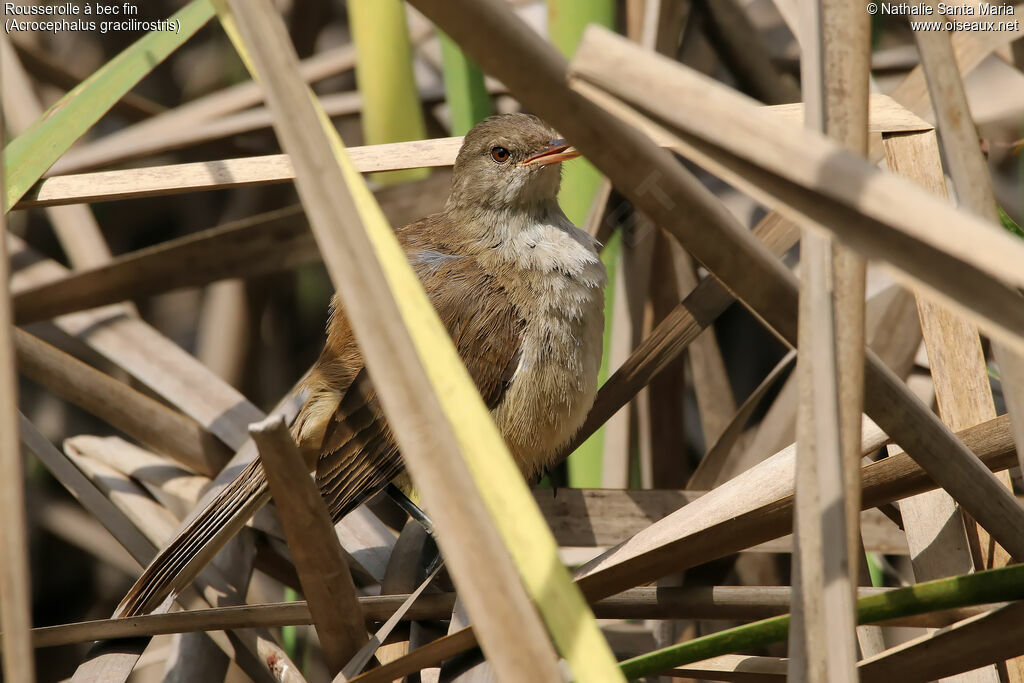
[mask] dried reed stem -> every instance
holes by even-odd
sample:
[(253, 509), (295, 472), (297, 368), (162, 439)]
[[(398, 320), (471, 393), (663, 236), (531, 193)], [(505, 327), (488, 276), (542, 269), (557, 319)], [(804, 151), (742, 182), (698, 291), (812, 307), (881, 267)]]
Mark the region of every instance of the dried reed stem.
[(337, 673), (367, 640), (362, 614), (348, 566), (325, 503), (309, 474), (309, 469), (280, 416), (272, 416), (250, 428), (250, 432), (257, 446), (273, 499), (280, 515), (292, 555), (328, 665), (332, 673)]

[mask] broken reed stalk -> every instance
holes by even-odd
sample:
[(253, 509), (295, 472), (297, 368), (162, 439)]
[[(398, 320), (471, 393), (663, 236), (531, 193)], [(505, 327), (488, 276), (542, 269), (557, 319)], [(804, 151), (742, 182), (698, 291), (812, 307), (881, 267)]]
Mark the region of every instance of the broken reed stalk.
[[(672, 572), (698, 565), (788, 533), (792, 528), (793, 484), (793, 451), (790, 447), (645, 529), (577, 570), (577, 581), (590, 600), (598, 600)], [(862, 508), (874, 507), (934, 488), (936, 484), (905, 452), (862, 467)], [(409, 655), (359, 677), (360, 682), (390, 681), (426, 667), (432, 666), (477, 644), (471, 629), (464, 629), (412, 651)], [(997, 471), (1012, 466), (1014, 461), (1013, 442), (1006, 415), (956, 433), (987, 466)]]
[[(949, 32), (944, 31), (916, 31), (915, 35), (938, 124), (945, 157), (960, 204), (989, 222), (994, 229), (1001, 232), (999, 211), (986, 161), (978, 141), (978, 133), (973, 121), (964, 85), (955, 60)], [(1001, 384), (1018, 445), (1019, 462), (1024, 463), (1024, 351), (993, 339), (993, 354), (1000, 367)], [(933, 1), (929, 5), (938, 10), (938, 4)]]
[[(2, 669), (6, 680), (30, 683), (35, 680), (35, 668), (30, 639), (32, 594), (29, 571), (25, 482), (22, 453), (18, 436), (18, 387), (13, 334), (12, 309), (9, 293), (9, 260), (5, 244), (0, 244), (0, 627), (3, 631), (1, 640), (3, 645)], [(7, 219), (0, 215), (0, 235), (7, 232)], [(5, 179), (6, 172), (0, 168), (0, 186)]]
[[(791, 521), (793, 485), (793, 448), (787, 448), (651, 526), (581, 567), (576, 573), (588, 595), (596, 599), (658, 577), (664, 573), (707, 561), (781, 535)], [(921, 471), (905, 453), (862, 467), (863, 507), (875, 506), (928, 489), (913, 483)], [(1003, 469), (1012, 453), (1012, 441), (1005, 416), (957, 433), (983, 461), (995, 465), (989, 458), (995, 455), (1000, 463), (992, 469)], [(877, 442), (868, 445), (877, 449)]]
[[(1024, 315), (1015, 286), (1024, 286), (1024, 275), (1016, 265), (1016, 259), (1024, 260), (1024, 243), (965, 212), (959, 212), (906, 181), (878, 169), (818, 134), (803, 134), (780, 121), (760, 115), (754, 101), (675, 62), (642, 51), (615, 35), (592, 27), (574, 63), (573, 76), (588, 86), (595, 86), (641, 110), (669, 131), (687, 156), (728, 181), (736, 183), (769, 206), (782, 208), (788, 214), (819, 224), (862, 255), (888, 263), (902, 280), (923, 286), (974, 319), (991, 334), (1016, 347), (1024, 348)], [(667, 82), (676, 84), (663, 98), (641, 97), (651, 89)], [(678, 107), (682, 101), (702, 115), (681, 117)], [(958, 278), (945, 277), (954, 268)], [(769, 148), (763, 144), (765, 138), (773, 141)], [(747, 303), (760, 310), (761, 304)]]
[[(45, 648), (92, 641), (202, 631), (230, 630), (257, 626), (271, 628), (292, 625), (310, 625), (314, 623), (307, 600), (289, 602), (245, 605), (229, 607), (200, 607), (182, 611), (128, 618), (84, 621), (31, 629), (33, 648)], [(604, 619), (698, 619), (705, 621), (762, 619), (784, 614), (789, 610), (791, 592), (789, 586), (693, 586), (661, 588), (647, 587), (632, 589), (594, 603), (595, 616)], [(886, 625), (912, 627), (942, 627), (987, 612), (983, 607), (965, 607), (885, 620)], [(419, 597), (401, 617), (403, 621), (444, 619), (450, 616), (456, 599), (455, 593), (427, 593)], [(360, 596), (358, 600), (367, 627), (388, 620), (408, 599), (411, 594), (388, 594), (377, 596)], [(893, 588), (860, 588), (857, 595), (864, 597), (897, 590)]]
[[(20, 416), (21, 441), (29, 451), (34, 453), (53, 475), (114, 537), (143, 566), (155, 555), (157, 544), (165, 540), (167, 529), (152, 527), (153, 516), (133, 516), (123, 508), (127, 504), (138, 504), (149, 499), (145, 496), (118, 495), (111, 497), (109, 492), (101, 491), (68, 456), (59, 452), (24, 416)], [(76, 674), (82, 680), (98, 680), (108, 683), (117, 678), (126, 679), (147, 643), (136, 640), (128, 643), (120, 643), (111, 648), (102, 642), (95, 646)], [(205, 600), (191, 588), (184, 589), (178, 599), (185, 607), (209, 606), (212, 600), (222, 604), (230, 599), (231, 591), (217, 571), (210, 569), (200, 576), (200, 585), (211, 591)], [(257, 650), (273, 653), (276, 647), (265, 632), (239, 637), (233, 634), (227, 634), (234, 644), (223, 643), (226, 652), (249, 647), (254, 654)], [(254, 656), (238, 662), (256, 676), (254, 667), (261, 666)], [(149, 523), (144, 529), (139, 526), (142, 522)]]
[[(964, 672), (981, 670), (992, 680), (996, 680), (1002, 666), (987, 666), (1022, 655), (1019, 627), (1024, 615), (1024, 603), (1018, 601), (964, 620), (935, 632), (904, 643), (874, 657), (868, 658), (859, 663), (860, 680), (869, 683), (884, 683), (888, 681), (929, 681)], [(1009, 672), (1009, 680), (1013, 681), (1018, 672), (1014, 667), (1015, 661), (1006, 661), (1005, 665)]]
[[(424, 590), (431, 584), (441, 570), (440, 564), (420, 584), (412, 593), (408, 594), (406, 598), (371, 637), (369, 642), (365, 644), (355, 656), (346, 664), (344, 668), (334, 679), (335, 683), (343, 683), (357, 675), (364, 669), (377, 652), (382, 644), (386, 641), (393, 630), (411, 609), (415, 606)], [(410, 524), (418, 524), (417, 520), (410, 520)], [(459, 603), (453, 601), (453, 607)], [(447, 614), (451, 614), (451, 610), (447, 610)]]
[[(989, 221), (993, 230), (1002, 230), (987, 163), (983, 156), (949, 33), (945, 31), (916, 31), (915, 36), (941, 138), (945, 158), (960, 205)], [(929, 309), (936, 314), (938, 324), (948, 323), (938, 341), (949, 343), (928, 348), (940, 362), (932, 371), (948, 374), (943, 386), (936, 384), (936, 395), (942, 389), (946, 394), (940, 405), (940, 412), (951, 425), (954, 419), (962, 424), (978, 423), (996, 414), (985, 361), (976, 329), (929, 304), (923, 304), (922, 314)], [(1000, 368), (1003, 393), (1014, 432), (1019, 462), (1024, 451), (1024, 353), (993, 339), (992, 353)], [(975, 549), (974, 567), (1004, 566), (1010, 559), (1003, 548), (996, 546), (985, 530), (967, 519), (966, 526), (967, 547)], [(965, 536), (958, 525), (950, 525), (947, 519), (959, 517), (959, 511), (955, 509), (939, 517), (935, 526), (939, 534), (950, 535), (945, 529), (956, 528), (954, 543), (946, 543), (952, 552), (942, 553), (933, 539), (926, 538), (928, 552), (919, 552), (919, 558), (940, 555), (960, 556), (969, 568), (972, 564), (971, 552), (964, 552), (956, 542)], [(930, 182), (940, 196), (946, 194), (945, 179), (940, 165), (931, 164), (934, 179)], [(1024, 664), (1019, 660), (1006, 663), (1009, 680), (1018, 682), (1024, 678)], [(1014, 489), (1008, 472), (1000, 478), (1007, 489)], [(984, 677), (994, 679), (1000, 672), (989, 666)]]
[[(238, 391), (213, 374), (190, 354), (146, 323), (126, 313), (122, 306), (108, 306), (102, 308), (68, 314), (53, 321), (58, 328), (81, 341), (164, 398), (173, 406), (200, 423), (231, 448), (238, 448), (247, 441), (247, 425), (265, 416)], [(19, 238), (8, 232), (6, 238), (11, 252), (18, 254), (20, 261), (32, 265), (14, 273), (12, 277), (12, 290), (17, 291), (66, 277), (69, 271), (58, 263), (38, 255)]]
[(362, 614), (349, 569), (324, 500), (309, 474), (311, 467), (304, 460), (281, 416), (277, 415), (250, 426), (250, 433), (257, 446), (273, 499), (282, 521), (291, 554), (310, 608), (319, 641), (331, 672), (336, 674), (367, 640)]
[[(926, 464), (933, 475), (969, 510), (974, 507), (973, 516), (1001, 541), (1016, 547), (1010, 552), (1017, 555), (1024, 553), (1024, 535), (1006, 523), (1007, 515), (1024, 523), (1024, 512), (1013, 497), (991, 474), (980, 467), (974, 456), (953, 438), (951, 433), (928, 408), (908, 390), (905, 384), (868, 351), (865, 373), (867, 413), (909, 452)], [(645, 79), (674, 82), (685, 90), (684, 83), (695, 88), (693, 95), (705, 105), (721, 97), (722, 107), (710, 106), (708, 116), (727, 118), (748, 109), (748, 103), (742, 97), (691, 73), (683, 67), (645, 53), (619, 39), (592, 29), (593, 40), (585, 43), (577, 60), (586, 64), (579, 72), (621, 92), (633, 91), (629, 96), (636, 100), (635, 88)], [(794, 306), (791, 275), (776, 262), (769, 260), (748, 242), (749, 233), (727, 233), (737, 238), (734, 248), (746, 242), (748, 261), (744, 272), (734, 272), (740, 261), (736, 253), (715, 255), (719, 268), (732, 271), (726, 282), (754, 310), (791, 344), (795, 340), (794, 321), (790, 306)], [(717, 143), (710, 143), (676, 130), (687, 138), (678, 138), (700, 162), (773, 203), (782, 197), (792, 207), (796, 202), (791, 186), (774, 185), (770, 173), (747, 165), (741, 158), (749, 148), (732, 151), (732, 141), (723, 142), (720, 133), (708, 134)], [(961, 275), (962, 294), (972, 286), (998, 293), (1005, 300), (999, 307), (1005, 315), (1024, 316), (1024, 309), (1018, 305), (1019, 295), (1009, 287), (988, 275), (972, 269), (954, 256), (917, 242), (906, 244), (902, 238), (890, 238), (901, 244), (910, 269), (923, 267), (933, 282), (948, 278), (943, 274), (955, 266)], [(1024, 246), (1007, 237), (973, 225), (977, 219), (954, 212), (893, 178), (869, 169), (863, 162), (835, 148), (824, 139), (811, 135), (815, 145), (801, 144), (800, 151), (786, 157), (794, 159), (815, 146), (829, 149), (829, 158), (842, 157), (845, 164), (876, 175), (878, 186), (900, 186), (901, 202), (913, 193), (918, 210), (954, 214), (943, 219), (955, 224), (967, 225), (978, 243), (972, 246), (972, 259), (977, 262), (985, 244), (997, 251), (1002, 249), (1021, 250)], [(843, 217), (832, 215), (822, 223), (832, 229), (848, 229), (864, 222), (865, 214), (851, 208), (854, 215)], [(825, 218), (816, 211), (829, 202), (816, 193), (814, 202), (802, 203), (798, 216), (820, 222)], [(643, 105), (657, 110), (662, 120), (676, 119), (673, 124), (692, 127), (704, 125), (678, 121), (678, 110), (664, 108), (662, 98)], [(685, 235), (695, 250), (699, 246), (708, 257), (722, 246), (704, 243), (703, 235), (692, 233)], [(940, 244), (947, 251), (963, 237), (948, 230)], [(776, 143), (794, 134), (792, 130), (779, 127), (771, 137)], [(791, 162), (782, 170), (772, 156), (775, 172), (789, 173), (795, 165)], [(938, 260), (934, 263), (919, 252), (912, 258), (919, 246)], [(938, 262), (949, 256), (957, 263), (940, 268)], [(678, 217), (669, 213), (663, 217), (667, 224), (679, 222)], [(955, 457), (934, 458), (938, 451), (957, 453)], [(890, 244), (882, 253), (900, 251), (896, 245)], [(903, 216), (909, 222), (917, 221), (921, 216)], [(760, 276), (756, 284), (750, 279), (756, 270)], [(1024, 338), (1010, 334), (1007, 338), (1022, 342)], [(871, 193), (857, 195), (867, 203)], [(856, 248), (872, 253), (862, 242)], [(971, 286), (965, 285), (974, 275), (978, 278)], [(725, 144), (731, 151), (719, 148), (714, 144)], [(874, 237), (890, 233), (883, 229)], [(820, 185), (820, 178), (807, 182)], [(762, 161), (769, 158), (758, 151)], [(828, 185), (830, 192), (839, 185)], [(987, 322), (994, 323), (990, 316), (985, 316)], [(655, 203), (648, 202), (652, 212)], [(889, 211), (885, 220), (893, 218)]]
[[(996, 413), (980, 338), (976, 327), (947, 308), (924, 296), (917, 296), (917, 305), (939, 413), (951, 429), (961, 429), (992, 418)], [(925, 581), (973, 571), (975, 565), (966, 520), (956, 501), (945, 491), (937, 490), (914, 496), (900, 503), (915, 579)], [(946, 183), (939, 152), (937, 134), (933, 131), (919, 134), (884, 136), (883, 141), (890, 169), (915, 181), (941, 197), (946, 197)], [(994, 666), (977, 673), (974, 677), (990, 681), (996, 674)], [(973, 538), (985, 531), (978, 529)], [(1000, 476), (1005, 482), (1006, 472)]]
[[(250, 278), (265, 273), (291, 269), (322, 261), (299, 204), (241, 219), (114, 257), (109, 263), (71, 273), (66, 278), (16, 290), (14, 301), (16, 323), (23, 324), (121, 301), (127, 298), (137, 299), (185, 287), (206, 285), (221, 280), (238, 277)], [(430, 179), (377, 189), (375, 193), (392, 224), (404, 224), (442, 207), (444, 198), (439, 192), (447, 187), (448, 175), (436, 172)]]
[[(129, 170), (95, 172), (44, 179), (29, 189), (15, 208), (20, 209), (68, 203), (102, 201), (255, 185), (287, 182), (295, 179), (295, 173), (287, 155), (278, 154), (255, 157), (149, 167)], [(452, 165), (462, 138), (440, 138), (413, 142), (385, 144), (351, 148), (352, 155), (358, 169), (364, 173)]]
[(20, 372), (37, 383), (146, 445), (172, 458), (197, 473), (212, 477), (227, 461), (229, 454), (223, 443), (195, 421), (57, 349), (21, 329), (15, 329), (13, 334)]
[(198, 286), (239, 275), (250, 277), (282, 268), (289, 268), (316, 262), (319, 256), (300, 207), (294, 206), (243, 219), (119, 256), (98, 267), (70, 273), (64, 278), (21, 289), (14, 296), (15, 322), (21, 325), (53, 318), (68, 313), (115, 303), (130, 298), (141, 298), (183, 287)]
[[(798, 381), (796, 503), (794, 515), (794, 588), (799, 587), (790, 629), (789, 672), (795, 679), (813, 681), (854, 681), (857, 655), (853, 604), (861, 546), (859, 522), (859, 470), (861, 454), (861, 416), (863, 403), (865, 262), (859, 255), (839, 245), (812, 226), (804, 226), (801, 242), (797, 375)], [(804, 4), (801, 65), (806, 127), (834, 138), (857, 154), (867, 152), (868, 78), (870, 53), (868, 15), (843, 0)]]

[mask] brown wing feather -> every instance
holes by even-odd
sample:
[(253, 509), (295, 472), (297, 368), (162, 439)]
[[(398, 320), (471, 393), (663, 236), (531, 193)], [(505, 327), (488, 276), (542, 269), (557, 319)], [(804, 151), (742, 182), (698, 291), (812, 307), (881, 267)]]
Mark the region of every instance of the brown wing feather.
[[(452, 257), (439, 250), (445, 245), (418, 245), (409, 255), (431, 300), (487, 406), (492, 409), (500, 402), (519, 362), (522, 321), (504, 292), (490, 277), (466, 257)], [(339, 519), (380, 490), (405, 469), (367, 371), (363, 367), (345, 390), (330, 421), (325, 428), (317, 469), (317, 481), (334, 519)], [(332, 333), (339, 342), (343, 340), (354, 346), (347, 323), (339, 309), (334, 316)], [(336, 353), (347, 354), (351, 346), (333, 347)], [(424, 230), (417, 235), (431, 234)]]
[[(405, 469), (345, 315), (339, 307), (332, 313), (325, 349), (305, 385), (309, 396), (292, 430), (311, 467), (316, 461), (317, 479), (334, 519), (340, 519)], [(396, 232), (489, 409), (499, 404), (518, 364), (523, 323), (502, 289), (467, 257), (451, 255), (462, 252), (454, 245), (446, 243), (444, 226), (436, 215)], [(150, 564), (117, 609), (120, 617), (151, 612), (168, 594), (190, 584), (206, 563), (268, 497), (265, 476), (258, 459), (245, 468)]]

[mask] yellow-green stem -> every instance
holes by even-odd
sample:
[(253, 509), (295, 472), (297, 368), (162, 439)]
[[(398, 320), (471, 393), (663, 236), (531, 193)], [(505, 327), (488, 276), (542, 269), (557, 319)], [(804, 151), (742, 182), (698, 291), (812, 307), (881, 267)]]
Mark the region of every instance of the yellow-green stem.
[[(862, 598), (857, 601), (857, 619), (859, 624), (871, 623), (966, 606), (1024, 599), (1024, 565), (1006, 567), (936, 580)], [(786, 614), (732, 628), (632, 658), (621, 663), (622, 671), (630, 680), (667, 671), (674, 667), (726, 654), (760, 648), (787, 639), (790, 615)]]
[[(372, 145), (423, 139), (426, 135), (425, 123), (413, 72), (412, 49), (409, 38), (404, 3), (399, 0), (348, 0), (349, 19), (357, 54), (356, 76), (363, 103), (361, 122), (365, 144)], [(392, 183), (424, 178), (429, 174), (429, 169), (412, 169), (374, 174), (373, 179), (380, 183)]]
[[(570, 57), (574, 53), (586, 26), (592, 22), (611, 28), (615, 27), (616, 3), (612, 0), (548, 0), (548, 23), (549, 37), (562, 53)], [(568, 218), (578, 225), (582, 225), (586, 218), (603, 176), (588, 161), (581, 159), (564, 165), (560, 203)], [(569, 486), (574, 487), (601, 487), (602, 476), (603, 428), (585, 441), (568, 459)], [(610, 303), (606, 308), (605, 350), (607, 351), (612, 309)], [(610, 277), (614, 271), (615, 258), (605, 258)], [(604, 364), (598, 381), (603, 382), (607, 376), (607, 368)], [(610, 302), (612, 298), (611, 277), (605, 299)]]
[(475, 125), (493, 112), (489, 93), (486, 88), (483, 74), (479, 67), (463, 52), (459, 46), (446, 35), (439, 32), (442, 51), (442, 58), (445, 92), (451, 118), (451, 135), (456, 136), (464, 135)]

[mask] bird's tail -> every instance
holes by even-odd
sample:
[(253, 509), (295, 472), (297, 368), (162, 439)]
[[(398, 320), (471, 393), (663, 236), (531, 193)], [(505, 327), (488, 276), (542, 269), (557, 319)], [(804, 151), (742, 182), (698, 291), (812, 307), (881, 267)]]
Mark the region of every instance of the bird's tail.
[(115, 613), (116, 617), (138, 616), (153, 611), (172, 593), (176, 595), (190, 584), (216, 554), (269, 498), (268, 486), (261, 463), (258, 458), (252, 462), (201, 511), (150, 563), (122, 600)]

